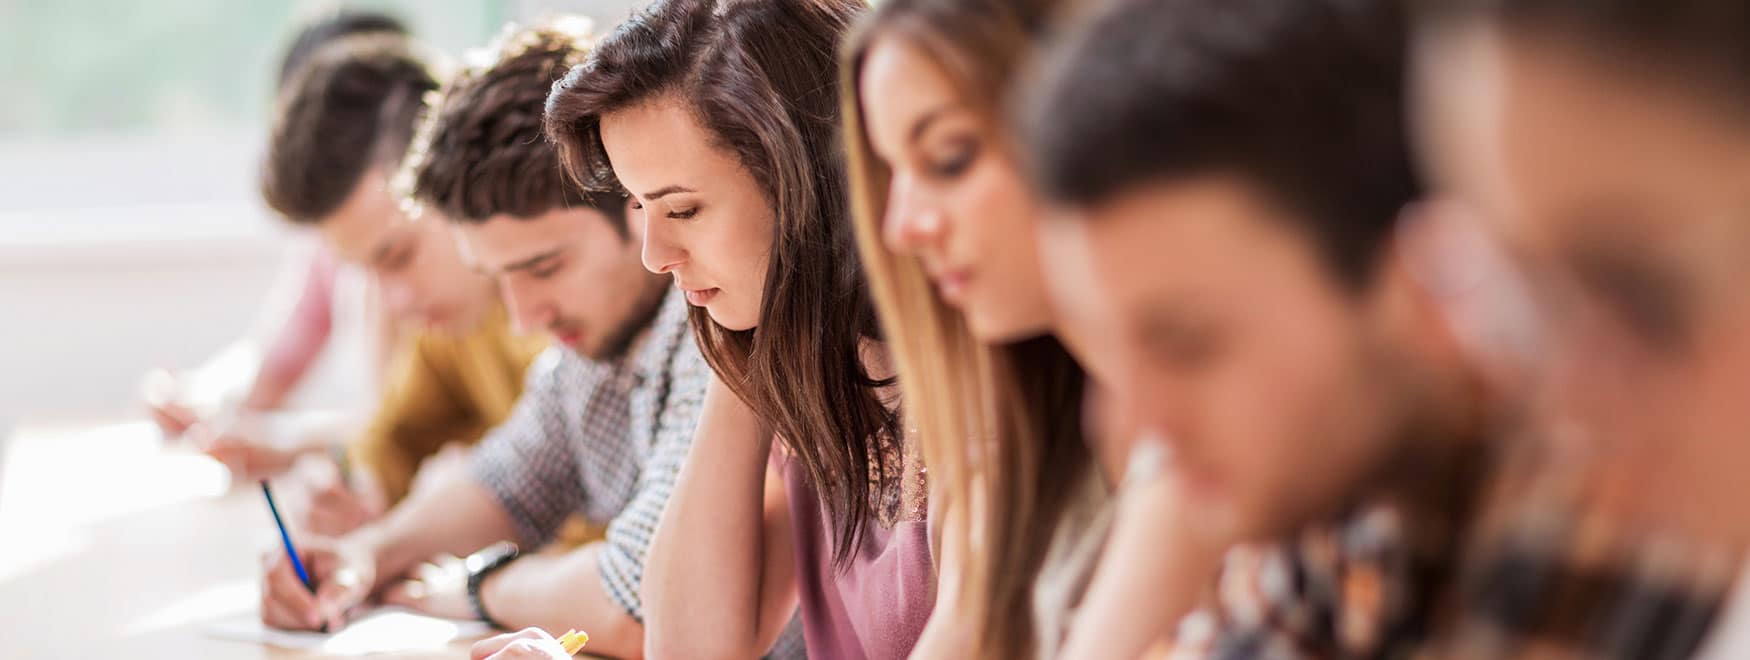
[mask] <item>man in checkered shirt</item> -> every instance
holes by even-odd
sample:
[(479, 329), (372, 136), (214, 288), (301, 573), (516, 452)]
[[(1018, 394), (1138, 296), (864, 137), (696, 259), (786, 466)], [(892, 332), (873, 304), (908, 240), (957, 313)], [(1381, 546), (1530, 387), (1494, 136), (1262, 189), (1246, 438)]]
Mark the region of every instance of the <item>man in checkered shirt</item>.
[[(625, 196), (579, 191), (563, 178), (557, 155), (541, 134), (540, 120), (548, 87), (586, 54), (577, 35), (556, 25), (507, 33), (491, 53), (451, 80), (427, 118), (399, 180), (415, 223), (448, 220), (465, 259), (496, 279), (520, 329), (545, 329), (559, 341), (530, 367), (523, 395), (509, 419), (486, 436), (463, 473), (418, 491), (379, 521), (335, 542), (313, 541), (304, 545), (317, 594), (312, 598), (283, 557), (275, 559), (264, 580), (263, 620), (287, 629), (343, 625), (346, 609), (370, 596), (441, 616), (482, 619), (503, 628), (586, 629), (592, 651), (613, 656), (641, 656), (643, 635), (640, 587), (645, 552), (691, 442), (710, 372), (689, 332), (686, 300), (641, 265), (642, 218), (629, 218)], [(467, 588), (433, 579), (405, 580), (420, 563), (436, 555), (476, 552), (467, 563)], [(574, 549), (520, 554), (550, 542), (573, 514), (605, 530), (605, 539)], [(799, 627), (792, 625), (772, 657), (800, 657)]]

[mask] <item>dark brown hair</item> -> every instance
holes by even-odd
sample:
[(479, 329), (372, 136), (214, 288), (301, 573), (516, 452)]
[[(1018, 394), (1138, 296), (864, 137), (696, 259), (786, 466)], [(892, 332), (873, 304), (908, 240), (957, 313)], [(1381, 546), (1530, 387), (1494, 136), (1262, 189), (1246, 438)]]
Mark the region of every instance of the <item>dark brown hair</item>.
[(980, 116), (989, 142), (999, 146), (986, 157), (1012, 158), (1000, 101), (1048, 23), (1057, 0), (887, 0), (861, 22), (844, 46), (840, 79), (853, 205), (865, 265), (898, 367), (910, 424), (917, 427), (939, 506), (949, 512), (945, 532), (969, 538), (961, 545), (960, 616), (971, 624), (969, 658), (1036, 657), (1032, 590), (1061, 517), (1091, 478), (1093, 462), (1081, 428), (1085, 373), (1054, 337), (1043, 337), (997, 346), (983, 345), (970, 333), (963, 315), (941, 299), (918, 259), (888, 250), (880, 237), (892, 172), (871, 148), (862, 117), (860, 80), (863, 62), (876, 40), (897, 39), (925, 54), (948, 76), (961, 100)]
[(1697, 91), (1721, 95), (1742, 107), (1743, 100), (1750, 97), (1750, 4), (1742, 0), (1418, 0), (1415, 4), (1424, 20), (1435, 21), (1486, 16), (1535, 38), (1556, 35), (1581, 37), (1601, 54), (1621, 60), (1626, 56), (1666, 71), (1681, 72), (1697, 78)]
[(625, 237), (625, 207), (618, 191), (588, 191), (577, 186), (565, 176), (555, 147), (543, 137), (542, 120), (546, 98), (552, 85), (583, 59), (588, 50), (581, 20), (569, 20), (531, 29), (512, 28), (487, 50), (489, 61), (471, 65), (453, 76), (446, 84), (440, 98), (432, 104), (410, 151), (397, 188), (420, 204), (430, 204), (450, 220), (477, 223), (502, 214), (528, 219), (555, 209), (581, 206), (600, 210)]
[(318, 50), (284, 87), (278, 102), (261, 178), (262, 195), (269, 206), (296, 223), (317, 223), (340, 207), (371, 168), (380, 166), (391, 171), (401, 158), (413, 134), (423, 95), (438, 88), (438, 81), (411, 41), (399, 35), (379, 33), (344, 38)]
[(1039, 82), (1016, 104), (1029, 162), (1040, 190), (1059, 203), (1090, 206), (1141, 186), (1207, 175), (1236, 175), (1283, 209), (1290, 226), (1310, 241), (1336, 278), (1355, 289), (1368, 285), (1403, 207), (1418, 196), (1422, 187), (1412, 165), (1404, 119), (1405, 17), (1399, 0), (1115, 0), (1079, 20), (1045, 61)]
[(299, 31), (288, 46), (279, 64), (276, 80), (278, 85), (282, 87), (291, 80), (295, 72), (319, 50), (325, 46), (346, 37), (380, 33), (405, 36), (410, 34), (405, 24), (393, 16), (375, 11), (362, 11), (343, 8), (326, 12), (311, 18)]
[(597, 46), (589, 58), (556, 86), (548, 101), (547, 126), (571, 174), (587, 186), (617, 188), (612, 166), (600, 140), (599, 119), (606, 114), (666, 95), (684, 100), (721, 149), (735, 156), (763, 188), (777, 218), (758, 327), (735, 332), (716, 325), (702, 308), (692, 309), (693, 326), (706, 359), (729, 388), (775, 429), (782, 443), (813, 479), (834, 526), (835, 561), (843, 564), (874, 514), (871, 480), (898, 489), (905, 462), (875, 450), (882, 437), (898, 434), (895, 416), (877, 395), (885, 381), (871, 377), (860, 356), (861, 341), (879, 338), (877, 322), (863, 281), (847, 206), (842, 152), (837, 141), (836, 46), (863, 3), (857, 0), (665, 0), (627, 20)]

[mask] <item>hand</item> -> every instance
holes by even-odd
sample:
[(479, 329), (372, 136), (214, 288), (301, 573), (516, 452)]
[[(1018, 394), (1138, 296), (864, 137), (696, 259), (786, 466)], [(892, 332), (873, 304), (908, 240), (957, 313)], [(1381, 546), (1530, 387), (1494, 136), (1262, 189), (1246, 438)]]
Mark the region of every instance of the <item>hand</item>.
[(327, 474), (310, 488), (300, 521), (303, 527), (316, 534), (335, 537), (347, 534), (381, 515), (385, 507), (382, 503), (361, 493), (342, 481), (338, 469), (327, 469)]
[(155, 369), (148, 373), (142, 386), (142, 397), (151, 418), (166, 439), (179, 437), (200, 420), (195, 411), (180, 400), (183, 384), (175, 375), (164, 369)]
[(521, 631), (489, 638), (476, 643), (471, 650), (471, 660), (563, 660), (571, 657), (563, 648), (555, 638), (539, 628), (527, 628)]
[(189, 428), (197, 423), (198, 418), (195, 412), (190, 408), (174, 402), (162, 402), (155, 405), (151, 403), (147, 404), (149, 414), (153, 422), (161, 432), (165, 439), (172, 439), (182, 436)]
[(219, 427), (205, 422), (195, 424), (187, 431), (199, 449), (228, 468), (235, 481), (257, 481), (274, 477), (288, 471), (301, 454), (297, 449), (277, 446), (262, 434), (258, 424), (237, 423)]
[(299, 549), (306, 569), (316, 587), (315, 595), (302, 583), (284, 550), (276, 548), (265, 555), (261, 592), (260, 613), (263, 623), (278, 628), (296, 630), (338, 630), (345, 624), (348, 611), (365, 599), (374, 583), (376, 571), (372, 553), (360, 544), (312, 539), (300, 545)]
[(467, 572), (460, 559), (453, 557), (443, 557), (419, 567), (416, 577), (392, 585), (380, 596), (385, 604), (404, 607), (430, 616), (453, 619), (473, 619), (477, 617), (467, 595)]

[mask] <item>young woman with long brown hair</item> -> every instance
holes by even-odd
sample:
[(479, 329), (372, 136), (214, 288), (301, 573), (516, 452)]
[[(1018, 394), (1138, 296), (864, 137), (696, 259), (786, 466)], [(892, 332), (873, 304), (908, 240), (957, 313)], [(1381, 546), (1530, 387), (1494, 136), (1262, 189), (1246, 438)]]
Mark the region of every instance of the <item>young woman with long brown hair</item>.
[(810, 656), (826, 658), (900, 658), (908, 655), (934, 604), (935, 570), (921, 457), (908, 446), (872, 304), (866, 295), (847, 206), (843, 156), (837, 140), (839, 102), (835, 80), (837, 44), (864, 3), (857, 0), (661, 1), (619, 26), (550, 95), (546, 122), (573, 175), (589, 186), (624, 187), (644, 209), (646, 267), (673, 275), (691, 303), (696, 336), (717, 377), (710, 387), (694, 443), (645, 562), (646, 653), (653, 657), (755, 657), (767, 652), (799, 609)]

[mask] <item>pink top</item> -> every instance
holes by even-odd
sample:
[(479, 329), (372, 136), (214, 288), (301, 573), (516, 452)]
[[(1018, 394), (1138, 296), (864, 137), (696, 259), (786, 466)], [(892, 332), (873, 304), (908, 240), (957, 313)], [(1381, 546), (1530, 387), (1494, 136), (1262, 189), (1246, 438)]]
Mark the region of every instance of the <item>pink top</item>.
[(333, 333), (333, 304), (335, 284), (340, 265), (335, 256), (323, 245), (318, 245), (307, 265), (303, 283), (294, 307), (268, 345), (258, 374), (243, 406), (251, 408), (271, 409), (280, 407), (287, 396), (311, 369)]
[(781, 459), (796, 547), (801, 616), (808, 654), (812, 658), (890, 660), (906, 659), (921, 635), (934, 604), (936, 575), (929, 539), (927, 519), (896, 522), (890, 530), (872, 521), (858, 548), (842, 569), (834, 568), (832, 527), (810, 478), (798, 461)]

